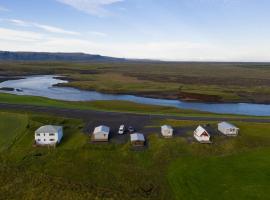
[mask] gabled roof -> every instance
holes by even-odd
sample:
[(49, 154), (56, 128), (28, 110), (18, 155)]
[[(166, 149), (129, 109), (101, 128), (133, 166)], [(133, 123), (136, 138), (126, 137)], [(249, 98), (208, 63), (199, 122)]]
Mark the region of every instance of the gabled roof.
[(97, 127), (94, 129), (94, 134), (99, 134), (100, 133), (105, 134), (109, 134), (110, 130), (110, 128), (106, 126), (102, 125)]
[(193, 131), (197, 134), (196, 135), (200, 137), (201, 136), (207, 134), (207, 136), (211, 137), (210, 136), (210, 135), (207, 130), (200, 125), (199, 125), (195, 131)]
[(136, 141), (143, 141), (144, 143), (145, 140), (144, 135), (140, 133), (133, 133), (135, 134), (130, 134), (130, 138), (131, 142)]
[(160, 127), (163, 129), (174, 129), (170, 126), (168, 125), (164, 125)]
[(237, 127), (232, 124), (231, 124), (227, 122), (222, 122), (217, 125), (224, 127), (225, 128), (231, 129), (229, 128), (239, 129)]
[(42, 126), (35, 131), (35, 133), (53, 133), (58, 132), (59, 129), (62, 129), (62, 126), (47, 125), (43, 126)]

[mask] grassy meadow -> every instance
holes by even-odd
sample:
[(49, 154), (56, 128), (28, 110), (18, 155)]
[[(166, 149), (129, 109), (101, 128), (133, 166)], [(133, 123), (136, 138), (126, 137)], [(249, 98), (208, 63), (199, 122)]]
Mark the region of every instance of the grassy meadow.
[(269, 102), (270, 96), (270, 71), (269, 64), (265, 63), (176, 63), (154, 62), (106, 63), (85, 63), (37, 62), (9, 62), (5, 63), (0, 63), (0, 75), (18, 75), (41, 74), (53, 74), (64, 75), (70, 82), (63, 85), (89, 90), (93, 90), (110, 93), (135, 94), (145, 96), (162, 98), (192, 100), (200, 101), (237, 102), (253, 102), (262, 103)]
[[(162, 139), (157, 132), (152, 134), (148, 137), (148, 147), (142, 151), (134, 151), (129, 143), (123, 144), (110, 143), (106, 144), (91, 144), (88, 136), (84, 131), (85, 122), (75, 119), (62, 118), (46, 115), (4, 112), (0, 111), (0, 132), (1, 136), (0, 143), (0, 199), (130, 199), (222, 199), (268, 199), (270, 192), (269, 188), (270, 164), (270, 128), (269, 124), (261, 123), (233, 122), (242, 129), (240, 136), (231, 138), (220, 136), (213, 136), (213, 145), (204, 145), (189, 141), (186, 137), (176, 137), (172, 139)], [(64, 126), (64, 137), (60, 145), (56, 148), (36, 148), (32, 146), (35, 129), (44, 124), (56, 124)], [(193, 121), (181, 121), (168, 119), (161, 121), (153, 121), (153, 127), (165, 123), (170, 123), (175, 127), (182, 129), (188, 126), (195, 125)], [(191, 137), (191, 131), (186, 134)], [(215, 122), (208, 122), (214, 126)]]

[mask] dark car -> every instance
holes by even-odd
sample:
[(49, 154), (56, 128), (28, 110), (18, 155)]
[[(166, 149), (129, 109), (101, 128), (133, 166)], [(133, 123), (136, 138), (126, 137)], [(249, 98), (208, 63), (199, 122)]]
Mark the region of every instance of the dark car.
[(129, 126), (128, 129), (129, 132), (132, 133), (135, 131), (133, 127), (131, 126)]

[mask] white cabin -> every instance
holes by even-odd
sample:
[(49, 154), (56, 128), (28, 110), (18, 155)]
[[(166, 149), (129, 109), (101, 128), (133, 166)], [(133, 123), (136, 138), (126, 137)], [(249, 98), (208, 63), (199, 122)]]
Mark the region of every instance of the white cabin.
[(35, 143), (38, 145), (54, 145), (60, 143), (61, 140), (63, 136), (63, 130), (62, 126), (59, 126), (47, 125), (41, 127), (35, 131)]
[(173, 128), (171, 126), (167, 125), (163, 125), (162, 127), (161, 125), (161, 132), (162, 136), (169, 138), (173, 136)]
[(218, 130), (223, 134), (227, 136), (237, 136), (239, 132), (239, 128), (227, 122), (222, 122), (218, 124)]
[(135, 134), (130, 134), (130, 140), (132, 145), (135, 146), (144, 146), (145, 142), (145, 138), (143, 134), (141, 133), (133, 133)]
[(100, 126), (99, 126), (95, 128), (92, 136), (92, 140), (95, 141), (108, 141), (109, 139), (110, 128), (106, 126), (102, 125)]
[(197, 141), (201, 143), (210, 143), (210, 135), (207, 130), (200, 125), (199, 125), (195, 131), (194, 132), (194, 136)]

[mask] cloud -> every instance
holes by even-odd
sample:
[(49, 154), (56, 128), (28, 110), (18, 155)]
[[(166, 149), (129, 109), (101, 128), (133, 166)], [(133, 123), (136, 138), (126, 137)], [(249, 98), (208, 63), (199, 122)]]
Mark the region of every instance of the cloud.
[(122, 2), (125, 0), (56, 0), (59, 2), (70, 6), (73, 7), (78, 10), (83, 11), (89, 14), (99, 16), (103, 16), (108, 14), (108, 11), (103, 7), (105, 7), (112, 4), (120, 2)]
[(51, 34), (43, 34), (30, 31), (21, 31), (12, 29), (0, 28), (0, 42), (1, 50), (20, 51), (32, 51), (55, 52), (83, 52), (93, 54), (98, 54), (117, 57), (151, 59), (171, 60), (194, 61), (270, 61), (269, 43), (248, 43), (235, 45), (231, 44), (209, 43), (204, 43), (189, 41), (168, 41), (146, 42), (134, 43), (136, 42), (119, 42), (115, 41), (111, 42), (98, 42), (90, 40), (71, 37), (52, 36)]
[(27, 22), (17, 19), (6, 19), (6, 21), (10, 22), (19, 26), (22, 26), (27, 27), (31, 26), (29, 22)]
[(36, 27), (44, 30), (48, 32), (55, 33), (63, 34), (76, 35), (80, 35), (80, 33), (72, 31), (61, 29), (63, 28), (60, 28), (52, 26), (46, 25), (35, 23), (31, 24)]
[(102, 37), (106, 37), (108, 35), (106, 33), (95, 31), (88, 31), (87, 33), (94, 36)]
[(0, 12), (4, 12), (11, 11), (5, 7), (0, 5)]
[(1, 37), (0, 38), (1, 41), (5, 41), (9, 43), (11, 41), (16, 42), (14, 43), (21, 42), (25, 43), (32, 42), (37, 42), (42, 40), (43, 38), (44, 40), (44, 35), (30, 31), (23, 31), (10, 29), (4, 28), (0, 28), (0, 33)]
[(73, 31), (66, 30), (58, 27), (47, 25), (42, 24), (34, 22), (30, 22), (17, 19), (6, 19), (4, 20), (14, 24), (18, 26), (28, 27), (32, 27), (44, 30), (45, 31), (52, 33), (62, 34), (73, 35), (80, 35), (80, 33)]

